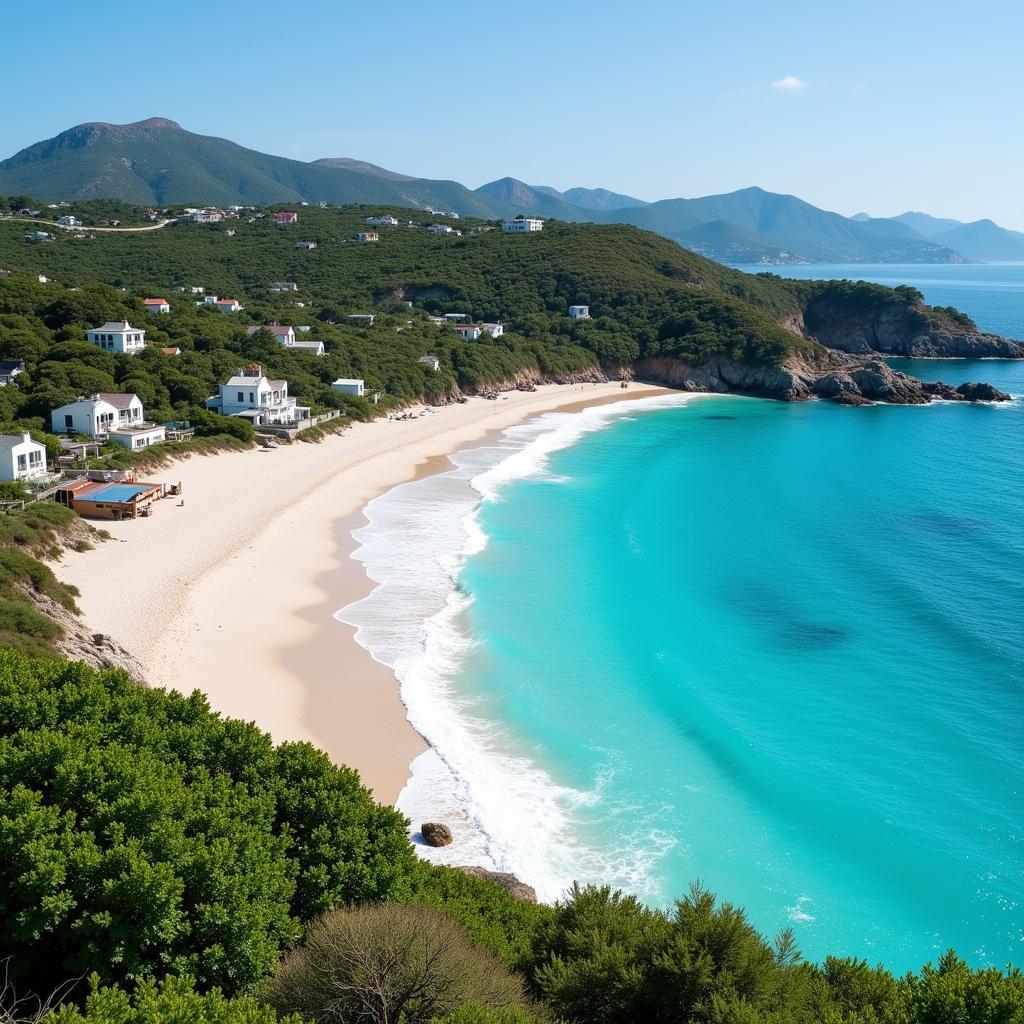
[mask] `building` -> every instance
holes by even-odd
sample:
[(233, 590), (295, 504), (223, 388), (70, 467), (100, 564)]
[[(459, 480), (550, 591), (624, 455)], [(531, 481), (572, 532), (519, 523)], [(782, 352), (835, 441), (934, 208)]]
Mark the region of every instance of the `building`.
[(347, 314), (347, 319), (369, 326), (374, 325), (375, 315), (371, 314)]
[(147, 312), (157, 314), (164, 314), (170, 312), (170, 305), (165, 298), (148, 298), (142, 301)]
[(520, 233), (539, 232), (543, 230), (544, 220), (539, 218), (530, 217), (520, 214), (513, 219), (504, 221), (502, 225), (502, 231), (505, 233)]
[(363, 379), (350, 379), (340, 378), (332, 383), (331, 387), (335, 390), (341, 393), (360, 397), (364, 397), (365, 386)]
[(247, 335), (252, 336), (261, 331), (265, 330), (270, 332), (281, 345), (287, 347), (295, 342), (295, 335), (294, 328), (289, 325), (281, 325), (275, 322), (268, 325), (253, 325), (246, 328)]
[(440, 366), (440, 360), (436, 355), (428, 354), (419, 358), (418, 362), (429, 367), (434, 372), (438, 371)]
[(180, 487), (173, 486), (169, 489), (165, 484), (148, 482), (136, 482), (131, 475), (122, 480), (94, 480), (88, 476), (68, 482), (53, 495), (57, 502), (71, 508), (81, 516), (118, 521), (151, 515), (151, 505), (167, 493), (180, 493)]
[(271, 292), (298, 292), (298, 285), (294, 282), (288, 282), (279, 281), (271, 283), (270, 288)]
[(39, 242), (47, 240), (50, 238), (50, 233), (43, 231), (36, 231), (29, 233), (24, 236), (25, 240), (32, 242)]
[(164, 425), (145, 422), (143, 404), (136, 394), (98, 393), (88, 398), (84, 398), (51, 411), (52, 432), (85, 435), (97, 440), (113, 442), (132, 449), (138, 449), (164, 441), (166, 432)]
[(4, 386), (13, 382), (19, 374), (26, 372), (26, 363), (22, 360), (6, 360), (0, 362), (0, 386)]
[(588, 305), (570, 305), (568, 308), (568, 313), (571, 318), (579, 320), (590, 318), (590, 309)]
[(443, 314), (443, 320), (454, 324), (466, 322), (469, 314), (452, 312)]
[(295, 243), (295, 248), (301, 250), (311, 250), (317, 248), (318, 243), (315, 241), (305, 240), (303, 241), (299, 241)]
[(472, 324), (455, 324), (455, 329), (463, 340), (470, 341), (477, 340), (483, 332), (480, 325)]
[(27, 480), (46, 475), (46, 446), (32, 439), (28, 431), (17, 435), (0, 434), (0, 481), (16, 481)]
[(64, 215), (57, 219), (56, 223), (62, 226), (69, 227), (74, 227), (81, 226), (82, 222), (74, 216), (70, 215)]
[(504, 331), (504, 326), (500, 323), (482, 323), (478, 325), (483, 331), (490, 334), (493, 338), (497, 338), (503, 335)]
[(298, 215), (296, 212), (288, 211), (278, 211), (273, 214), (274, 223), (279, 226), (285, 226), (297, 223)]
[(0, 277), (6, 277), (11, 275), (12, 271), (8, 268), (4, 268), (0, 267)]
[(219, 298), (215, 296), (213, 297), (207, 297), (207, 301), (203, 304), (214, 305), (220, 311), (226, 313), (233, 313), (242, 310), (243, 306), (235, 298)]
[(37, 282), (43, 284), (50, 283), (50, 279), (46, 275), (40, 274), (37, 277)]
[(295, 341), (286, 346), (288, 348), (292, 350), (309, 352), (319, 357), (324, 355), (326, 350), (323, 342), (318, 340), (312, 340), (310, 341)]
[(186, 219), (195, 223), (218, 223), (222, 220), (224, 215), (221, 210), (214, 208), (208, 208), (206, 209), (188, 211)]
[(365, 232), (360, 232), (356, 234), (356, 240), (362, 242), (379, 242), (379, 234), (375, 231), (367, 231)]
[(178, 347), (163, 347), (159, 350), (163, 355), (170, 356), (181, 356), (182, 350)]
[(366, 226), (391, 227), (398, 226), (399, 222), (396, 217), (385, 215), (375, 215), (365, 219)]
[(256, 426), (292, 426), (309, 417), (310, 407), (297, 406), (296, 399), (288, 396), (288, 385), (286, 380), (270, 380), (264, 376), (260, 364), (251, 364), (242, 368), (224, 384), (220, 385), (219, 394), (207, 400), (206, 407), (225, 415), (248, 419)]
[(436, 223), (428, 226), (426, 230), (430, 233), (437, 235), (446, 235), (455, 233), (455, 230), (449, 226), (440, 223)]
[(106, 322), (100, 327), (87, 331), (86, 336), (88, 342), (107, 351), (128, 354), (134, 354), (142, 350), (145, 346), (145, 330), (132, 327), (128, 321)]

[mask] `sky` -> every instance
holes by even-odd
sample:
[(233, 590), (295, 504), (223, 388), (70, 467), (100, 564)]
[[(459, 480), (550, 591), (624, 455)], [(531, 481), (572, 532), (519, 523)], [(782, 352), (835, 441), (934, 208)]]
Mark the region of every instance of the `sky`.
[(690, 0), (459, 2), (299, 0), (276, 4), (233, 0), (4, 0), (4, 58), (0, 76), (8, 101), (0, 118), (0, 158), (85, 121), (125, 122), (165, 116), (194, 132), (225, 137), (253, 149), (303, 160), (347, 155), (417, 176), (455, 179), (473, 187), (507, 175), (540, 185), (604, 187), (648, 200), (722, 193), (756, 184), (847, 215), (891, 216), (910, 209), (968, 221), (985, 217), (1024, 231), (1024, 4), (1010, 0), (774, 0)]

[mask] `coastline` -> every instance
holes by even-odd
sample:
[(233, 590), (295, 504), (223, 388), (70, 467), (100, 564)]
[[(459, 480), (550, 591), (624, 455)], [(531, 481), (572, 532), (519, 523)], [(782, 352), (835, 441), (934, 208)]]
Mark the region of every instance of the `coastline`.
[(354, 628), (333, 618), (337, 610), (367, 595), (373, 588), (361, 565), (349, 557), (357, 545), (351, 535), (367, 502), (395, 486), (446, 469), (448, 454), (547, 411), (576, 411), (594, 405), (676, 393), (654, 385), (609, 383), (594, 385), (544, 385), (535, 392), (509, 392), (496, 401), (476, 398), (406, 421), (375, 420), (313, 444), (189, 459), (157, 475), (182, 482), (185, 504), (159, 503), (152, 518), (104, 525), (114, 538), (86, 553), (67, 552), (57, 574), (79, 588), (83, 619), (92, 630), (110, 635), (140, 660), (147, 684), (204, 693), (215, 711), (258, 724), (278, 741), (310, 741), (336, 761), (356, 769), (379, 801), (393, 804), (409, 777), (411, 761), (428, 748), (409, 723), (394, 674), (354, 640)]

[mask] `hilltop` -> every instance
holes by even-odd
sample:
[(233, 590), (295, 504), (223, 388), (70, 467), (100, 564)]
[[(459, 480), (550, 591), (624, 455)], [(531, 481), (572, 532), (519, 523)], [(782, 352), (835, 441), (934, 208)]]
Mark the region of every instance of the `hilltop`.
[(224, 139), (189, 132), (172, 119), (157, 117), (129, 124), (85, 123), (28, 147), (0, 163), (0, 194), (19, 194), (44, 202), (96, 198), (160, 207), (173, 204), (217, 205), (282, 203), (381, 204), (483, 218), (505, 217), (521, 212), (573, 222), (622, 223), (648, 228), (716, 260), (769, 264), (820, 262), (946, 263), (976, 260), (1024, 258), (1024, 235), (985, 221), (968, 226), (915, 213), (896, 218), (846, 217), (816, 207), (798, 198), (752, 187), (725, 194), (695, 198), (670, 198), (651, 203), (603, 188), (574, 187), (563, 191), (505, 176), (472, 190), (457, 181), (422, 178), (351, 157), (325, 157), (309, 163), (261, 153)]

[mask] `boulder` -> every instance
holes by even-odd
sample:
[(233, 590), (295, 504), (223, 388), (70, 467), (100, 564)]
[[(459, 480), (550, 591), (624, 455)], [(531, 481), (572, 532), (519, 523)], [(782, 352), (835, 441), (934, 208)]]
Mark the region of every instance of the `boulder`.
[(513, 873), (498, 872), (475, 866), (459, 866), (454, 869), (467, 875), (493, 882), (517, 899), (534, 903), (538, 902), (536, 892), (534, 888), (518, 879)]
[(421, 825), (420, 831), (424, 841), (428, 845), (432, 847), (443, 847), (451, 844), (453, 840), (453, 835), (449, 827), (441, 823), (427, 822)]
[(956, 387), (956, 392), (966, 400), (973, 402), (1004, 402), (1012, 400), (1012, 396), (996, 388), (992, 385), (984, 382), (967, 382)]

